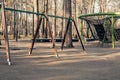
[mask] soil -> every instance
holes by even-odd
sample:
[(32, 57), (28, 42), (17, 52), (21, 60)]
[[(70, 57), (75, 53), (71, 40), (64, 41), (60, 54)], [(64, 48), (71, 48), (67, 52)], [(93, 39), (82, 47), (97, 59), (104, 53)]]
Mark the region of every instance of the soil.
[(74, 48), (64, 48), (62, 52), (60, 48), (61, 46), (61, 42), (56, 42), (56, 46), (58, 54), (59, 54), (59, 58), (56, 58), (55, 54), (54, 56), (54, 51), (52, 47), (52, 43), (45, 42), (43, 43), (35, 43), (34, 49), (33, 50), (32, 55), (29, 55), (29, 49), (31, 42), (29, 39), (25, 40), (26, 39), (20, 39), (22, 40), (18, 40), (18, 42), (15, 42), (15, 40), (10, 40), (9, 45), (10, 43), (10, 50), (12, 65), (10, 66), (7, 65), (5, 50), (5, 44), (3, 39), (2, 41), (2, 45), (0, 45), (0, 80), (120, 80), (120, 47), (119, 42), (116, 42), (115, 49), (111, 48), (111, 44), (104, 44), (104, 46), (102, 48), (99, 43), (100, 42), (89, 42), (85, 43), (85, 45), (86, 51), (83, 51), (79, 42), (73, 42)]

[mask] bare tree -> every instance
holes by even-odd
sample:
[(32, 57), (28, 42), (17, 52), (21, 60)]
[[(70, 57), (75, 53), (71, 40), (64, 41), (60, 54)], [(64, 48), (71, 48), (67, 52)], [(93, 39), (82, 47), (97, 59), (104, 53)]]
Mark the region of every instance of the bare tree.
[[(72, 38), (72, 24), (70, 22), (70, 26), (68, 30), (68, 31), (65, 42), (66, 43), (66, 47), (73, 47)], [(65, 7), (65, 16), (68, 17), (72, 17), (72, 12), (71, 8), (72, 10), (71, 6), (72, 8), (71, 1), (72, 0), (64, 0), (65, 5), (64, 3)], [(67, 24), (67, 21), (66, 22)]]
[[(34, 0), (34, 12), (40, 13), (39, 12), (39, 2), (38, 4), (39, 0)], [(35, 25), (34, 30), (36, 30), (37, 25), (39, 20), (39, 15), (35, 15), (34, 18), (34, 27)], [(36, 36), (39, 37), (39, 36), (40, 35)], [(35, 32), (35, 31), (34, 31), (34, 32)]]
[[(53, 33), (54, 37), (56, 37), (56, 24), (57, 20), (58, 19), (54, 18), (54, 33), (53, 31), (54, 35)], [(54, 0), (55, 9), (54, 11), (55, 17), (57, 13), (57, 0)]]
[(100, 9), (101, 7), (101, 12), (105, 12), (106, 10), (106, 0), (101, 0), (100, 4), (101, 2)]

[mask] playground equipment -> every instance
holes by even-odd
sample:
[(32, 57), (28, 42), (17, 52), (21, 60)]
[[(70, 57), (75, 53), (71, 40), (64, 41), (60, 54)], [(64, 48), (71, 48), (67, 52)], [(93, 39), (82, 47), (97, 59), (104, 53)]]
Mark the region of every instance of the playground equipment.
[(62, 43), (61, 50), (63, 50), (63, 48), (65, 40), (69, 27), (71, 27), (70, 24), (71, 23), (73, 22), (75, 28), (77, 33), (77, 35), (79, 39), (82, 46), (83, 51), (85, 51), (85, 47), (84, 46), (80, 35), (76, 24), (74, 19), (70, 17), (69, 17), (67, 25), (64, 36)]
[(6, 56), (8, 64), (9, 65), (11, 65), (10, 50), (9, 47), (8, 34), (7, 29), (8, 31), (7, 27), (6, 22), (5, 10), (3, 9), (5, 9), (4, 4), (4, 2), (2, 2), (2, 23), (4, 27), (4, 35), (6, 48)]
[[(49, 29), (49, 33), (52, 41), (54, 50), (54, 54), (55, 54), (57, 58), (58, 56), (57, 51), (55, 46), (55, 42), (52, 35), (50, 23), (46, 15), (43, 14), (40, 18), (39, 23), (37, 25), (34, 37), (30, 48), (29, 54), (32, 54), (32, 50), (34, 46), (36, 36), (37, 36), (40, 28), (41, 22), (42, 24), (42, 19), (44, 19), (44, 17), (47, 21), (47, 25)], [(65, 40), (68, 30), (70, 26), (70, 23), (73, 22), (77, 33), (79, 39), (82, 46), (83, 51), (85, 51), (85, 48), (82, 41), (81, 37), (77, 28), (77, 26), (74, 20), (70, 17), (68, 20), (67, 26), (65, 32), (64, 37), (62, 43), (61, 50), (63, 50), (63, 48)]]
[[(30, 14), (34, 14), (42, 16), (40, 19), (35, 32), (34, 38), (31, 45), (29, 54), (33, 53), (32, 52), (32, 48), (33, 48), (36, 36), (38, 33), (38, 31), (40, 27), (39, 26), (41, 25), (42, 21), (42, 19), (46, 18), (45, 19), (47, 20), (48, 24), (47, 23), (48, 28), (50, 28), (50, 24), (48, 18), (46, 17), (50, 17), (57, 18), (64, 19), (68, 20), (68, 22), (65, 32), (64, 37), (61, 48), (62, 50), (64, 45), (66, 35), (69, 27), (69, 25), (72, 21), (73, 22), (76, 30), (77, 32), (78, 37), (81, 43), (83, 49), (85, 52), (85, 50), (81, 37), (77, 28), (77, 26), (74, 20), (75, 19), (70, 18), (72, 17), (68, 18), (60, 16), (48, 15), (42, 14), (44, 13), (39, 13), (27, 11), (15, 9), (9, 8), (5, 8), (6, 10), (18, 12), (26, 13)], [(54, 40), (52, 36), (50, 36), (52, 40), (53, 44), (54, 44), (53, 47), (55, 47)], [(54, 50), (56, 56), (58, 56), (58, 53), (57, 55), (56, 50)], [(51, 30), (48, 31), (50, 31), (50, 35), (51, 35)]]
[(115, 24), (116, 20), (120, 18), (120, 13), (96, 13), (94, 14), (86, 14), (79, 16), (80, 19), (86, 21), (87, 25), (88, 23), (88, 28), (91, 32), (92, 35), (94, 39), (98, 39), (103, 42), (102, 43), (102, 44), (107, 43), (112, 43), (112, 48), (116, 47), (115, 46), (115, 40), (119, 40), (120, 39), (119, 35), (120, 35), (119, 31), (120, 33), (120, 28), (115, 29)]
[[(42, 14), (42, 15), (39, 20), (39, 23), (37, 25), (34, 37), (32, 41), (32, 43), (30, 47), (29, 54), (32, 54), (32, 51), (34, 46), (35, 40), (38, 34), (40, 28), (41, 22), (42, 24), (42, 19), (44, 19), (44, 17), (47, 21), (47, 26), (49, 30), (49, 32), (53, 45), (54, 50), (54, 54), (55, 54), (57, 58), (58, 56), (57, 51), (55, 46), (55, 42), (53, 38), (50, 24), (49, 20), (46, 15)], [(61, 50), (63, 50), (63, 48), (65, 40), (68, 30), (70, 26), (70, 23), (73, 22), (77, 33), (79, 39), (82, 46), (83, 51), (85, 51), (85, 48), (82, 41), (81, 37), (77, 28), (77, 26), (74, 20), (70, 17), (68, 20), (67, 26), (65, 32), (64, 37), (62, 43)]]
[(77, 28), (77, 26), (74, 20), (75, 19), (70, 18), (72, 17), (68, 18), (59, 16), (50, 15), (46, 15), (42, 13), (38, 13), (27, 11), (15, 9), (5, 7), (7, 8), (5, 8), (3, 4), (2, 6), (2, 12), (3, 20), (2, 20), (4, 24), (4, 32), (6, 44), (6, 54), (8, 65), (11, 65), (10, 53), (9, 46), (8, 36), (6, 23), (4, 10), (5, 12), (5, 10), (17, 12), (21, 12), (31, 14), (35, 14), (41, 16), (39, 19), (39, 21), (36, 28), (35, 34), (32, 41), (29, 52), (29, 54), (32, 54), (32, 50), (34, 46), (35, 40), (40, 28), (40, 26), (43, 20), (46, 19), (47, 23), (47, 26), (49, 30), (49, 34), (51, 38), (52, 44), (53, 42), (54, 53), (57, 58), (58, 56), (55, 44), (55, 42), (53, 38), (50, 24), (48, 17), (50, 17), (64, 19), (68, 20), (68, 23), (65, 31), (64, 38), (62, 42), (61, 50), (62, 49), (63, 50), (64, 43), (65, 41), (66, 35), (68, 31), (69, 26), (70, 28), (70, 23), (74, 22), (73, 23), (74, 25), (79, 39), (82, 46), (83, 51), (85, 51), (85, 48), (82, 41), (81, 37)]
[(36, 29), (34, 37), (32, 41), (32, 45), (31, 43), (29, 54), (32, 54), (32, 50), (34, 46), (35, 40), (39, 32), (40, 26), (42, 22), (43, 19), (45, 18), (47, 22), (47, 26), (49, 30), (49, 32), (53, 45), (54, 50), (54, 54), (55, 54), (57, 58), (58, 56), (57, 51), (55, 46), (55, 42), (53, 38), (50, 24), (49, 19), (44, 15), (43, 14), (40, 18), (38, 23)]
[[(47, 24), (47, 26), (49, 30), (49, 34), (51, 38), (53, 44), (54, 52), (55, 56), (58, 57), (57, 51), (55, 46), (55, 42), (53, 38), (50, 24), (49, 19), (48, 20), (47, 16), (59, 18), (61, 18), (63, 17), (60, 17), (58, 15), (58, 17), (50, 15), (46, 15), (42, 13), (38, 13), (27, 11), (15, 9), (9, 8), (5, 8), (5, 10), (13, 11), (17, 12), (21, 12), (25, 13), (32, 14), (40, 15), (41, 16), (38, 22), (36, 29), (35, 34), (32, 41), (30, 48), (29, 54), (32, 54), (32, 52), (34, 45), (36, 37), (39, 32), (40, 26), (44, 18), (45, 20), (46, 18)], [(65, 18), (64, 16), (63, 19), (64, 18)]]

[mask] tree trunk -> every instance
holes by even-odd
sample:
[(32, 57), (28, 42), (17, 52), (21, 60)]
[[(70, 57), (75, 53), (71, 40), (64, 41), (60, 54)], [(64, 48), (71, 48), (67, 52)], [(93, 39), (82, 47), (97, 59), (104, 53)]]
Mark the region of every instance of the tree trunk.
[[(54, 19), (54, 30), (53, 34), (55, 38), (56, 36), (56, 25), (57, 21), (56, 23), (57, 19), (55, 17)], [(55, 9), (54, 13), (56, 17), (57, 11), (57, 4), (56, 6), (57, 2), (58, 1), (54, 0)]]
[[(34, 0), (34, 12), (39, 13), (39, 8), (38, 1), (40, 0)], [(34, 15), (34, 32), (35, 32), (39, 19), (39, 15)], [(38, 39), (39, 35), (39, 33), (37, 37)]]
[[(68, 48), (73, 47), (72, 38), (72, 23), (70, 23), (70, 24), (67, 34), (65, 42), (67, 48), (68, 47), (70, 47)], [(71, 11), (72, 7), (71, 9), (72, 4), (71, 6), (71, 0), (64, 0), (65, 2), (64, 1), (65, 5), (64, 3), (65, 7), (65, 16), (68, 17), (72, 17), (72, 9)], [(66, 26), (68, 21), (69, 20), (66, 20)]]
[(101, 12), (105, 12), (106, 10), (106, 0), (101, 0), (101, 7), (100, 5), (101, 9)]
[[(48, 13), (48, 0), (44, 0), (44, 11), (47, 16)], [(44, 24), (45, 27), (44, 28), (44, 38), (47, 38), (48, 36), (47, 23), (47, 21), (44, 21), (45, 26)]]

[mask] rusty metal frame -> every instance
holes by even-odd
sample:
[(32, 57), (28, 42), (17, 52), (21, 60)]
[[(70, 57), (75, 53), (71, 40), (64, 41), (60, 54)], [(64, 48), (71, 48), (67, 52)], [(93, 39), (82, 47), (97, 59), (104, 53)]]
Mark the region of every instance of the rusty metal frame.
[(30, 47), (29, 53), (31, 56), (32, 52), (34, 46), (35, 40), (39, 32), (40, 26), (44, 18), (45, 18), (47, 22), (47, 26), (49, 30), (49, 32), (51, 39), (53, 45), (54, 51), (55, 56), (58, 58), (57, 50), (55, 45), (55, 41), (54, 41), (51, 29), (50, 23), (48, 17), (46, 15), (42, 15), (39, 19), (38, 22), (34, 36)]
[(8, 64), (8, 65), (12, 65), (11, 64), (10, 51), (9, 46), (8, 33), (7, 31), (8, 31), (6, 22), (6, 18), (5, 11), (4, 2), (2, 2), (2, 22), (4, 29), (4, 36), (5, 40), (6, 52), (6, 56)]
[(85, 48), (80, 35), (79, 32), (79, 31), (76, 24), (74, 19), (70, 17), (69, 17), (65, 31), (64, 36), (61, 47), (61, 50), (63, 50), (64, 45), (66, 36), (69, 28), (70, 27), (70, 23), (72, 23), (73, 21), (74, 25), (74, 26), (76, 30), (77, 34), (81, 44), (83, 51), (85, 51)]

